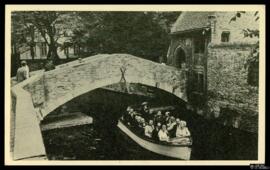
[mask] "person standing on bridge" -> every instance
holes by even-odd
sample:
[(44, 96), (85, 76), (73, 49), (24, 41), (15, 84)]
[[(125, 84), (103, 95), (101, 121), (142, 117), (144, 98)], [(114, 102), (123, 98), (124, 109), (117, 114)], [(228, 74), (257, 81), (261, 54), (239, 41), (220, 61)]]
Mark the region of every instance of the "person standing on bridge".
[(29, 78), (29, 67), (27, 65), (26, 61), (22, 61), (21, 63), (21, 67), (19, 68), (18, 68), (16, 77), (18, 82), (21, 82)]

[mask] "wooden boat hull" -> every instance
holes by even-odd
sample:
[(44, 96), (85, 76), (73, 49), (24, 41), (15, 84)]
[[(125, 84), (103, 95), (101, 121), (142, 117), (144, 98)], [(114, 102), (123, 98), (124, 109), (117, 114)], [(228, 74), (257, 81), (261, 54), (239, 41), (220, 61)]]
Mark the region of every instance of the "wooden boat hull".
[(191, 148), (188, 146), (181, 146), (165, 145), (154, 143), (150, 141), (145, 140), (139, 137), (130, 130), (120, 121), (118, 121), (118, 125), (117, 126), (127, 135), (134, 141), (139, 145), (144, 148), (155, 153), (166, 156), (170, 157), (175, 158), (186, 160), (190, 160), (191, 152)]

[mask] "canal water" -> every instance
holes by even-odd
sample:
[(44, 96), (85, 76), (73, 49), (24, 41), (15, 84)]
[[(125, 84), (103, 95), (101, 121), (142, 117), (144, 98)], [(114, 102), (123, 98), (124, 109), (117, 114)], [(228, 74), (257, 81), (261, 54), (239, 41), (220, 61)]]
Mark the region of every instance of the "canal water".
[[(177, 109), (180, 114), (180, 118), (186, 120), (193, 139), (193, 143), (191, 156), (191, 160), (257, 160), (257, 134), (253, 134), (229, 127), (225, 127), (217, 122), (207, 120), (194, 113), (187, 112), (184, 108), (184, 103), (176, 97), (160, 90), (156, 90), (153, 98), (144, 96), (125, 94), (101, 89), (97, 89), (74, 99), (66, 104), (70, 111), (80, 111), (93, 117), (94, 121), (92, 125), (84, 125), (59, 129), (55, 129), (42, 132), (47, 155), (50, 160), (175, 160), (175, 159), (159, 155), (143, 149), (121, 132), (116, 125), (119, 118), (126, 107), (131, 104), (138, 104), (144, 101), (148, 101), (153, 106), (159, 106), (178, 105)], [(59, 109), (54, 112), (59, 112)]]

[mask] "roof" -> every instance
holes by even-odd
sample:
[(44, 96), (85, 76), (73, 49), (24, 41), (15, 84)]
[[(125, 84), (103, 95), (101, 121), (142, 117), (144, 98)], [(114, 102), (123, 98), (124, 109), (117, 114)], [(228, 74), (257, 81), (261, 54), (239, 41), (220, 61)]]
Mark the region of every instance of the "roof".
[(187, 31), (204, 28), (209, 26), (208, 23), (208, 16), (214, 14), (214, 12), (193, 12), (189, 11), (187, 12), (182, 12), (174, 24), (171, 29), (171, 34), (174, 34), (180, 32)]

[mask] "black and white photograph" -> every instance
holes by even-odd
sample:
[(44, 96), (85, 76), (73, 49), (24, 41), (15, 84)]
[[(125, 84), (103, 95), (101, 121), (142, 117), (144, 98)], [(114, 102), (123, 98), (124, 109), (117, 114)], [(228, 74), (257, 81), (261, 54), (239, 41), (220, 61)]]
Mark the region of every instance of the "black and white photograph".
[(265, 5), (166, 5), (41, 5), (6, 5), (5, 42), (5, 106), (5, 163), (9, 165), (26, 165), (30, 164), (41, 165), (97, 165), (108, 164), (121, 165), (160, 164), (182, 165), (231, 164), (238, 165), (263, 164), (265, 151), (265, 98)]

